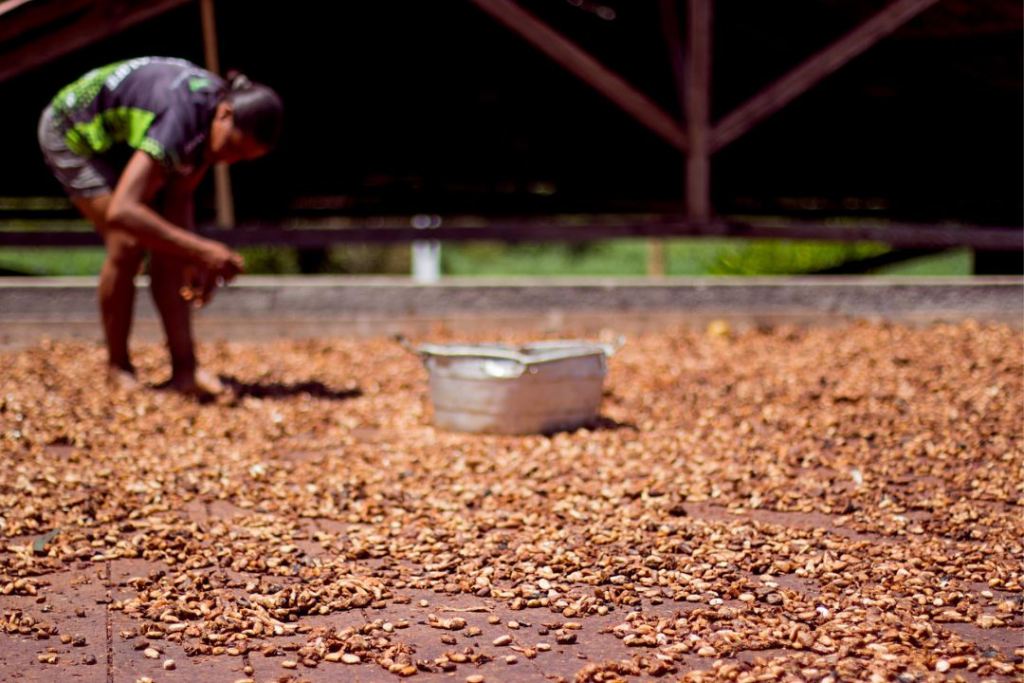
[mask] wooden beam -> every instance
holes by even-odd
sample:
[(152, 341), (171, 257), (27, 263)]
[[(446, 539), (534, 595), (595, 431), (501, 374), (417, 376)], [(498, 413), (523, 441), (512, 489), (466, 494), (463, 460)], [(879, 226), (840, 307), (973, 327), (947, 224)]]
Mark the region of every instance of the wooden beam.
[(474, 4), (520, 35), (565, 68), (596, 89), (621, 108), (679, 150), (685, 151), (687, 144), (685, 133), (674, 118), (663, 111), (652, 101), (580, 48), (511, 0), (471, 0)]
[[(686, 86), (684, 46), (680, 30), (681, 20), (677, 11), (677, 0), (659, 0), (660, 22), (676, 86), (677, 100), (680, 112), (684, 112), (686, 107)], [(666, 273), (668, 260), (664, 241), (659, 239), (650, 239), (647, 243), (647, 275), (655, 277)], [(687, 192), (685, 183), (686, 171), (684, 160), (683, 169), (683, 183), (680, 189), (682, 200), (681, 210), (685, 212)], [(680, 120), (685, 123), (685, 117), (680, 113)]]
[(935, 4), (939, 0), (894, 0), (892, 3), (842, 38), (807, 60), (719, 121), (714, 127), (711, 138), (711, 150), (716, 151), (732, 142), (830, 74), (922, 12)]
[[(192, 0), (151, 0), (141, 3), (131, 3), (124, 0), (101, 0), (90, 4), (85, 8), (78, 8), (79, 13), (70, 18), (65, 14), (53, 17), (53, 25), (35, 25), (34, 30), (28, 33), (19, 34), (16, 38), (0, 42), (0, 83), (24, 73), (96, 41), (118, 33), (134, 25), (185, 4)], [(34, 2), (17, 9), (26, 14), (23, 22), (35, 24), (32, 14)]]
[(88, 0), (67, 0), (61, 3), (54, 0), (28, 0), (28, 1), (0, 7), (0, 54), (19, 44), (45, 38), (53, 29), (75, 21), (91, 9), (93, 4)]
[[(966, 247), (986, 251), (1024, 252), (1024, 229), (1016, 227), (963, 226), (908, 224), (885, 224), (837, 225), (819, 222), (763, 221), (748, 223), (715, 219), (698, 223), (679, 218), (667, 217), (620, 222), (566, 225), (540, 221), (516, 222), (498, 222), (477, 227), (440, 226), (431, 230), (430, 237), (440, 241), (494, 240), (508, 242), (586, 242), (605, 239), (657, 237), (723, 237), (753, 239), (777, 239), (851, 242), (862, 241), (879, 242), (899, 248), (940, 249)], [(308, 228), (283, 228), (275, 224), (241, 225), (232, 230), (204, 227), (199, 233), (234, 246), (267, 245), (308, 248), (347, 243), (401, 243), (423, 239), (423, 231), (398, 221), (390, 225), (351, 225), (327, 220)], [(101, 244), (100, 236), (91, 231), (0, 231), (0, 246), (92, 246)]]
[[(235, 215), (230, 173), (228, 165), (224, 163), (216, 163), (214, 167), (214, 182), (216, 221), (218, 226), (224, 228), (234, 227), (235, 222)], [(200, 5), (205, 60), (207, 70), (217, 74), (221, 74), (215, 18), (214, 0), (201, 0)]]
[(0, 3), (0, 18), (3, 18), (4, 16), (9, 14), (18, 8), (30, 2), (37, 1), (39, 0), (5, 0)]

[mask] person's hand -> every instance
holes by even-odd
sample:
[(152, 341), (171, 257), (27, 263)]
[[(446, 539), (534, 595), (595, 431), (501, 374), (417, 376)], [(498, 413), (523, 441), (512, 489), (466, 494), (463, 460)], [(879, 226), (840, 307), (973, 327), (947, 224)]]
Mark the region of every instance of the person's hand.
[(231, 280), (244, 270), (244, 260), (242, 256), (222, 243), (211, 240), (205, 240), (203, 247), (198, 256), (199, 265), (212, 273), (216, 284), (222, 284)]
[(218, 283), (218, 277), (211, 271), (205, 268), (188, 266), (184, 272), (184, 283), (181, 289), (180, 294), (185, 301), (191, 302), (195, 308), (201, 308), (206, 305), (212, 300), (214, 291)]

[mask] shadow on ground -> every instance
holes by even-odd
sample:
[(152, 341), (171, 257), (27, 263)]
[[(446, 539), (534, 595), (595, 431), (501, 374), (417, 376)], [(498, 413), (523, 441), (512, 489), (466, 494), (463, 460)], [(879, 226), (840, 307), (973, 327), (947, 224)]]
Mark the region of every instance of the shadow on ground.
[(639, 431), (637, 425), (631, 422), (623, 422), (604, 416), (599, 416), (579, 427), (575, 427), (567, 429), (558, 429), (541, 432), (546, 436), (551, 436), (561, 433), (573, 433), (582, 427), (593, 432), (600, 431), (609, 431), (626, 430)]
[(363, 393), (360, 388), (348, 389), (334, 389), (318, 381), (310, 381), (295, 383), (281, 383), (277, 382), (263, 383), (247, 383), (230, 376), (220, 376), (220, 379), (227, 389), (237, 398), (253, 397), (258, 398), (285, 398), (305, 394), (318, 398), (342, 401), (361, 397)]

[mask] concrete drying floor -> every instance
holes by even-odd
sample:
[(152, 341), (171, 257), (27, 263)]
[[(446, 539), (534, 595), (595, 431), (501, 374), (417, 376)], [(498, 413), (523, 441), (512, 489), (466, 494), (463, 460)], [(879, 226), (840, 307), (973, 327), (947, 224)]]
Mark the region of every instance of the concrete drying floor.
[[(202, 404), (148, 388), (107, 391), (99, 380), (103, 352), (90, 342), (47, 342), (0, 353), (0, 680), (168, 681), (387, 680), (567, 680), (718, 679), (1019, 680), (1023, 674), (1024, 492), (1022, 335), (1008, 327), (970, 323), (916, 327), (857, 323), (821, 328), (670, 330), (634, 335), (612, 360), (600, 419), (592, 428), (549, 436), (500, 437), (441, 433), (431, 426), (426, 374), (418, 360), (387, 339), (218, 343), (201, 347), (206, 366), (229, 380), (230, 393)], [(141, 380), (157, 385), (168, 373), (160, 348), (143, 344), (136, 354)]]

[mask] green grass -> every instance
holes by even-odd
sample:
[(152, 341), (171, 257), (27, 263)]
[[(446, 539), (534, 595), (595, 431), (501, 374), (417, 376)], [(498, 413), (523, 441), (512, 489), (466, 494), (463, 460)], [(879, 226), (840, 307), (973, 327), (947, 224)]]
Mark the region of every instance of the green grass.
[[(473, 243), (445, 245), (442, 250), (442, 266), (444, 274), (462, 276), (638, 276), (646, 274), (648, 251), (646, 240), (620, 240), (599, 242), (576, 246), (557, 244), (537, 244), (507, 245), (499, 243)], [(668, 275), (702, 275), (710, 273), (728, 243), (720, 240), (672, 241), (666, 245)]]
[[(470, 243), (445, 245), (442, 252), (443, 272), (448, 276), (641, 276), (646, 273), (648, 248), (646, 240), (620, 240), (594, 243), (578, 247), (555, 244), (506, 245), (498, 243)], [(756, 240), (690, 239), (666, 241), (667, 274), (673, 276), (740, 275), (779, 275), (809, 273), (884, 253), (885, 248), (876, 244), (861, 244)], [(877, 274), (896, 275), (970, 275), (972, 262), (969, 250), (958, 250), (878, 269)]]
[[(474, 243), (445, 244), (441, 253), (444, 275), (461, 276), (641, 276), (646, 274), (648, 245), (645, 239), (596, 242), (583, 245)], [(825, 269), (852, 260), (873, 256), (884, 251), (880, 245), (759, 240), (693, 239), (666, 241), (667, 273), (674, 276), (799, 274)], [(40, 275), (94, 275), (99, 272), (104, 256), (103, 248), (0, 248), (0, 272)], [(400, 274), (409, 272), (408, 247), (351, 246), (331, 248), (321, 270), (330, 273), (381, 273)], [(969, 275), (973, 264), (970, 250), (960, 249), (877, 269), (876, 274), (895, 275)], [(249, 274), (293, 274), (301, 271), (295, 249), (275, 247), (243, 248)]]
[(50, 276), (97, 275), (104, 260), (105, 250), (101, 247), (83, 247), (74, 249), (58, 248), (0, 248), (0, 272), (16, 273), (30, 275)]

